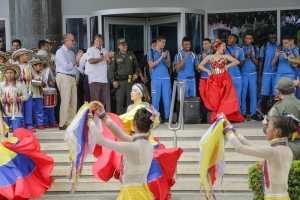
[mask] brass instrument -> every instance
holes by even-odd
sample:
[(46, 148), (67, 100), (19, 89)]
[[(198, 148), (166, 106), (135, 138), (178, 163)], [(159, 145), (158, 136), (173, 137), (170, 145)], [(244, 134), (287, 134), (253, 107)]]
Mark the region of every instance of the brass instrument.
[(10, 96), (12, 97), (9, 97), (13, 99), (12, 108), (12, 116), (10, 120), (16, 120), (15, 115), (15, 100), (16, 96), (15, 92), (11, 86), (10, 91)]

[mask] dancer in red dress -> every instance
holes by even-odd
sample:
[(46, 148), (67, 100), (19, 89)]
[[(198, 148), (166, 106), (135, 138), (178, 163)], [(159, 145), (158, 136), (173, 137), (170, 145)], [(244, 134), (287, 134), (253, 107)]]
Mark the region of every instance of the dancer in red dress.
[[(207, 108), (212, 111), (210, 122), (213, 123), (217, 118), (217, 113), (223, 112), (228, 120), (232, 122), (240, 122), (245, 120), (239, 111), (239, 105), (237, 96), (236, 91), (233, 84), (230, 76), (228, 72), (228, 68), (239, 64), (238, 60), (229, 55), (223, 55), (226, 48), (226, 44), (217, 38), (214, 44), (215, 54), (206, 56), (199, 65), (198, 68), (208, 73), (209, 77), (207, 81), (206, 87), (201, 87), (201, 89), (205, 89), (205, 91), (200, 91), (200, 93), (205, 95), (201, 96), (204, 103)], [(205, 64), (210, 61), (212, 71), (205, 68)]]

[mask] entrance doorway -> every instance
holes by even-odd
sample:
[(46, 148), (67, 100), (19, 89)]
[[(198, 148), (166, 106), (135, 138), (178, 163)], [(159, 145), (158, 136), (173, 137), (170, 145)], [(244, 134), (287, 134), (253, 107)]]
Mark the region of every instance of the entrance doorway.
[[(108, 51), (112, 50), (113, 51), (118, 52), (117, 41), (120, 38), (125, 38), (128, 44), (128, 50), (133, 52), (136, 56), (138, 61), (149, 51), (150, 45), (157, 36), (162, 36), (166, 38), (166, 43), (165, 50), (169, 50), (172, 62), (176, 53), (181, 49), (181, 41), (184, 36), (190, 37), (192, 44), (192, 48), (195, 53), (200, 53), (200, 47), (202, 42), (204, 30), (203, 21), (204, 11), (196, 9), (174, 8), (137, 8), (133, 9), (129, 9), (117, 9), (96, 11), (91, 14), (91, 21), (96, 22), (90, 25), (91, 41), (94, 36), (96, 28), (97, 30), (104, 35), (105, 43), (105, 47)], [(114, 112), (116, 107), (113, 98), (109, 92), (107, 101), (106, 110)], [(198, 48), (198, 52), (194, 51)]]

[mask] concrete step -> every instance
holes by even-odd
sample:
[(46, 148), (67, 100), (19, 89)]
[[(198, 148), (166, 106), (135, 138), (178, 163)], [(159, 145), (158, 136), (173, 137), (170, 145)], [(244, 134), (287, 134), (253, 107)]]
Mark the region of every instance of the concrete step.
[[(227, 164), (225, 174), (229, 174), (234, 175), (232, 174), (246, 175), (248, 174), (248, 170), (251, 165), (252, 164)], [(183, 164), (179, 163), (177, 169), (177, 173), (183, 175), (199, 175), (199, 168), (198, 164)], [(52, 176), (66, 177), (69, 174), (70, 166), (67, 165), (59, 166), (56, 165), (52, 173)], [(93, 176), (92, 171), (92, 166), (90, 165), (84, 165), (83, 168), (81, 175), (84, 176)]]
[[(104, 182), (94, 178), (86, 178), (82, 177), (84, 178), (79, 178), (79, 183), (77, 187), (77, 192), (84, 191), (88, 192), (101, 191), (120, 191), (121, 185), (118, 180), (112, 178), (109, 182)], [(221, 185), (221, 180), (217, 180), (214, 186), (215, 193), (217, 190), (221, 191), (249, 191), (248, 187), (248, 183), (246, 178), (224, 178)], [(199, 191), (201, 182), (199, 178), (182, 178), (177, 180), (175, 184), (171, 189), (173, 191), (195, 191), (195, 190)], [(71, 188), (72, 182), (66, 179), (56, 179), (52, 185), (49, 191), (69, 191)]]
[[(229, 162), (237, 162), (252, 161), (254, 162), (263, 160), (263, 159), (251, 156), (249, 156), (241, 154), (234, 152), (226, 152), (225, 155), (225, 160)], [(184, 152), (179, 159), (179, 161), (184, 162), (198, 162), (199, 160), (199, 153), (195, 152)], [(58, 154), (52, 153), (47, 155), (53, 158), (55, 163), (70, 163), (69, 158), (69, 154), (65, 153), (66, 154)], [(97, 158), (91, 155), (88, 155), (85, 162), (87, 163), (91, 163), (95, 162)]]
[[(40, 140), (41, 148), (42, 151), (53, 150), (68, 150), (68, 147), (65, 142), (56, 140)], [(181, 141), (177, 141), (177, 146), (182, 148), (183, 149), (199, 149), (199, 141), (201, 140), (192, 140), (193, 138), (189, 139), (188, 139)], [(252, 145), (255, 146), (268, 146), (269, 144), (269, 142), (265, 140), (266, 141), (258, 140), (251, 140)], [(167, 147), (165, 148), (172, 148), (173, 146), (173, 141), (165, 141), (161, 143)], [(228, 142), (225, 147), (227, 149), (231, 149), (234, 147)]]

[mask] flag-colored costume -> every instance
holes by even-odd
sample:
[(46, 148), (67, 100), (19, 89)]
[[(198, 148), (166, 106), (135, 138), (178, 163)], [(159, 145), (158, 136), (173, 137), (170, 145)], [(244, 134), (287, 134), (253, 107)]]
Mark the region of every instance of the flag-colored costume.
[(16, 199), (27, 199), (32, 198), (36, 199), (42, 196), (50, 187), (54, 180), (50, 175), (53, 169), (54, 165), (53, 159), (42, 152), (40, 152), (40, 144), (34, 135), (29, 131), (23, 128), (15, 129), (14, 136), (7, 139), (6, 142), (0, 143), (0, 200), (5, 199), (15, 200)]
[(200, 93), (205, 95), (201, 96), (204, 103), (205, 107), (212, 111), (210, 122), (214, 123), (217, 119), (217, 114), (223, 112), (226, 116), (229, 121), (240, 122), (245, 120), (241, 114), (239, 110), (239, 104), (236, 91), (234, 85), (228, 72), (225, 68), (226, 62), (224, 58), (219, 58), (221, 59), (215, 61), (213, 57), (210, 62), (212, 70), (212, 75), (207, 79), (206, 86), (202, 86), (198, 89), (202, 90), (205, 89), (205, 91), (200, 91)]
[(200, 148), (200, 171), (199, 171), (201, 179), (201, 184), (205, 190), (207, 199), (210, 199), (211, 193), (214, 197), (213, 190), (213, 186), (217, 178), (222, 178), (225, 172), (225, 149), (223, 131), (223, 127), (224, 119), (220, 118), (215, 122), (211, 126), (206, 132), (201, 139), (199, 144)]
[[(175, 183), (175, 179), (173, 178), (176, 168), (178, 159), (183, 152), (181, 148), (172, 148), (168, 149), (155, 138), (151, 135), (149, 139), (154, 146), (154, 154), (150, 169), (147, 178), (147, 183), (156, 200), (166, 200), (171, 199), (170, 189)], [(106, 149), (102, 147), (101, 155), (93, 166), (93, 173), (96, 178), (100, 178), (101, 180), (108, 181), (114, 173), (114, 177), (118, 179), (119, 172), (119, 168), (121, 161), (121, 156), (116, 152), (111, 151)], [(110, 118), (115, 122), (121, 127), (123, 131), (130, 134), (130, 133), (134, 132), (133, 125), (133, 119), (135, 114), (137, 110), (148, 105), (148, 103), (143, 102), (131, 111), (120, 116), (122, 121), (118, 120), (118, 116), (113, 114), (109, 114)], [(112, 140), (118, 141), (116, 137), (111, 133), (109, 129), (105, 130), (103, 127), (103, 136)], [(154, 126), (158, 126), (159, 121), (155, 122)], [(94, 154), (100, 155), (100, 153), (95, 153), (95, 150)], [(102, 161), (106, 158), (104, 162)]]

